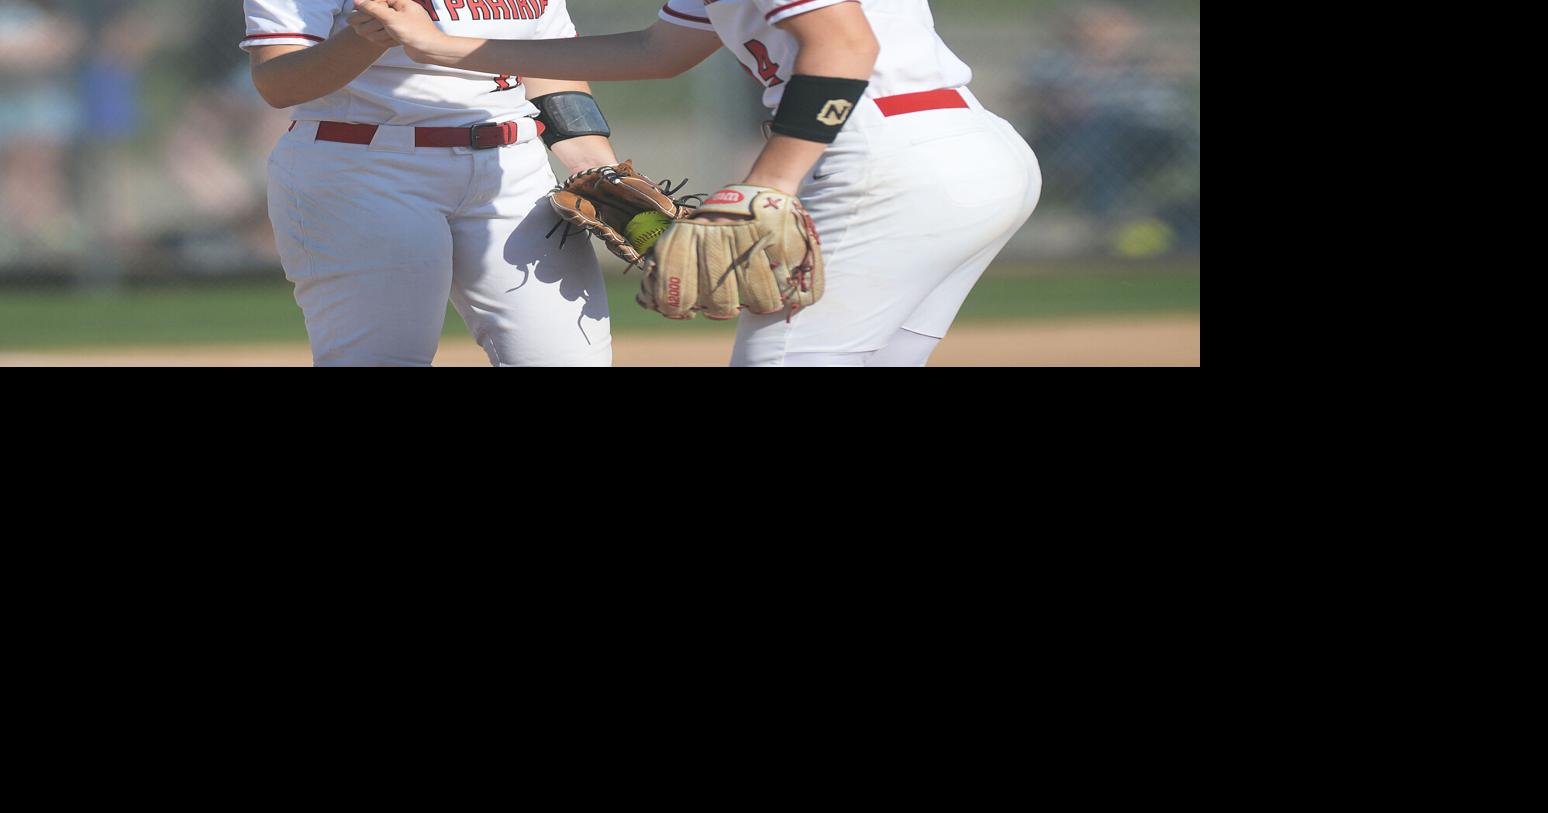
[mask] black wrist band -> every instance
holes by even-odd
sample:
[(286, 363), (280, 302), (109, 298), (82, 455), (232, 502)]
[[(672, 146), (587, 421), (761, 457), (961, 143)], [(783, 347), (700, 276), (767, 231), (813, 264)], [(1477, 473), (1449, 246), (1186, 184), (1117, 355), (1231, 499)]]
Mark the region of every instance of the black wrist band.
[(550, 147), (559, 142), (585, 136), (611, 136), (610, 126), (594, 98), (589, 94), (581, 92), (560, 92), (529, 99), (539, 110), (538, 120), (546, 127), (542, 139)]
[(863, 80), (796, 75), (789, 81), (771, 130), (777, 134), (824, 144), (833, 143), (868, 88), (870, 82)]

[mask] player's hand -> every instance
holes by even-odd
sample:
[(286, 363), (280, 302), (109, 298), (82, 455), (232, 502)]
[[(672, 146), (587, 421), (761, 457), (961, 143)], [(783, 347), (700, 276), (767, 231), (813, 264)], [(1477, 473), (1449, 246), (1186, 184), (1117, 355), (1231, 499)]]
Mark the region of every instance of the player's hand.
[(351, 13), (347, 20), (357, 35), (371, 43), (380, 47), (389, 48), (395, 47), (401, 44), (386, 28), (384, 24), (375, 18), (358, 10)]
[(444, 35), (431, 19), (423, 7), (413, 0), (356, 0), (355, 6), (357, 12), (375, 20), (394, 41), (404, 47), (410, 57), (421, 62), (415, 52), (422, 52)]

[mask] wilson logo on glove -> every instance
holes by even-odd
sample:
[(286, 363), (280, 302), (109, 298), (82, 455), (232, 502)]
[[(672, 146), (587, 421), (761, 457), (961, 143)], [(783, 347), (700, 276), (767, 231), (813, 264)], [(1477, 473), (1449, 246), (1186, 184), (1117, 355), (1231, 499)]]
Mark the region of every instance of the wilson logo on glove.
[(722, 190), (707, 200), (705, 204), (735, 204), (742, 203), (745, 199), (744, 195), (734, 190)]

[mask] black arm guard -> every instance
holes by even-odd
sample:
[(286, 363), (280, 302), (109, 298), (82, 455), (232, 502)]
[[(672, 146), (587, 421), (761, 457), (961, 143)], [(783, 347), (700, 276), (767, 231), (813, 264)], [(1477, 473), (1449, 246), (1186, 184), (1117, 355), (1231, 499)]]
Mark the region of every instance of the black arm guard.
[(869, 81), (796, 75), (789, 82), (772, 127), (773, 133), (825, 144), (833, 143), (868, 88)]
[(594, 98), (589, 94), (581, 92), (558, 92), (528, 100), (540, 110), (538, 120), (546, 127), (542, 138), (549, 147), (562, 141), (585, 136), (611, 136), (610, 127)]

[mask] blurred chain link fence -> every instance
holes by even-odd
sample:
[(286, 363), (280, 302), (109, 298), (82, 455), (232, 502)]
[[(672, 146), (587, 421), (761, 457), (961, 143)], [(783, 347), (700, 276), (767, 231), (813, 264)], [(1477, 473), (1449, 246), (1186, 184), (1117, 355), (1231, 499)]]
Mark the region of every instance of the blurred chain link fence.
[[(273, 273), (277, 265), (263, 197), (266, 154), (289, 123), (286, 113), (267, 108), (252, 89), (245, 55), (235, 46), (244, 33), (242, 3), (232, 0), (0, 0), (0, 278), (104, 278)], [(1198, 253), (1200, 225), (1200, 29), (1198, 1), (1177, 0), (933, 0), (938, 26), (947, 40), (977, 71), (973, 89), (988, 105), (1020, 128), (1042, 157), (1047, 184), (1043, 208), (1008, 253), (1011, 260), (1063, 257), (1154, 258)], [(621, 157), (634, 157), (653, 176), (694, 177), (694, 191), (739, 178), (758, 148), (762, 111), (756, 87), (724, 52), (678, 81), (601, 85), (596, 92), (612, 120)], [(651, 25), (658, 0), (569, 0), (582, 33), (608, 33)]]

